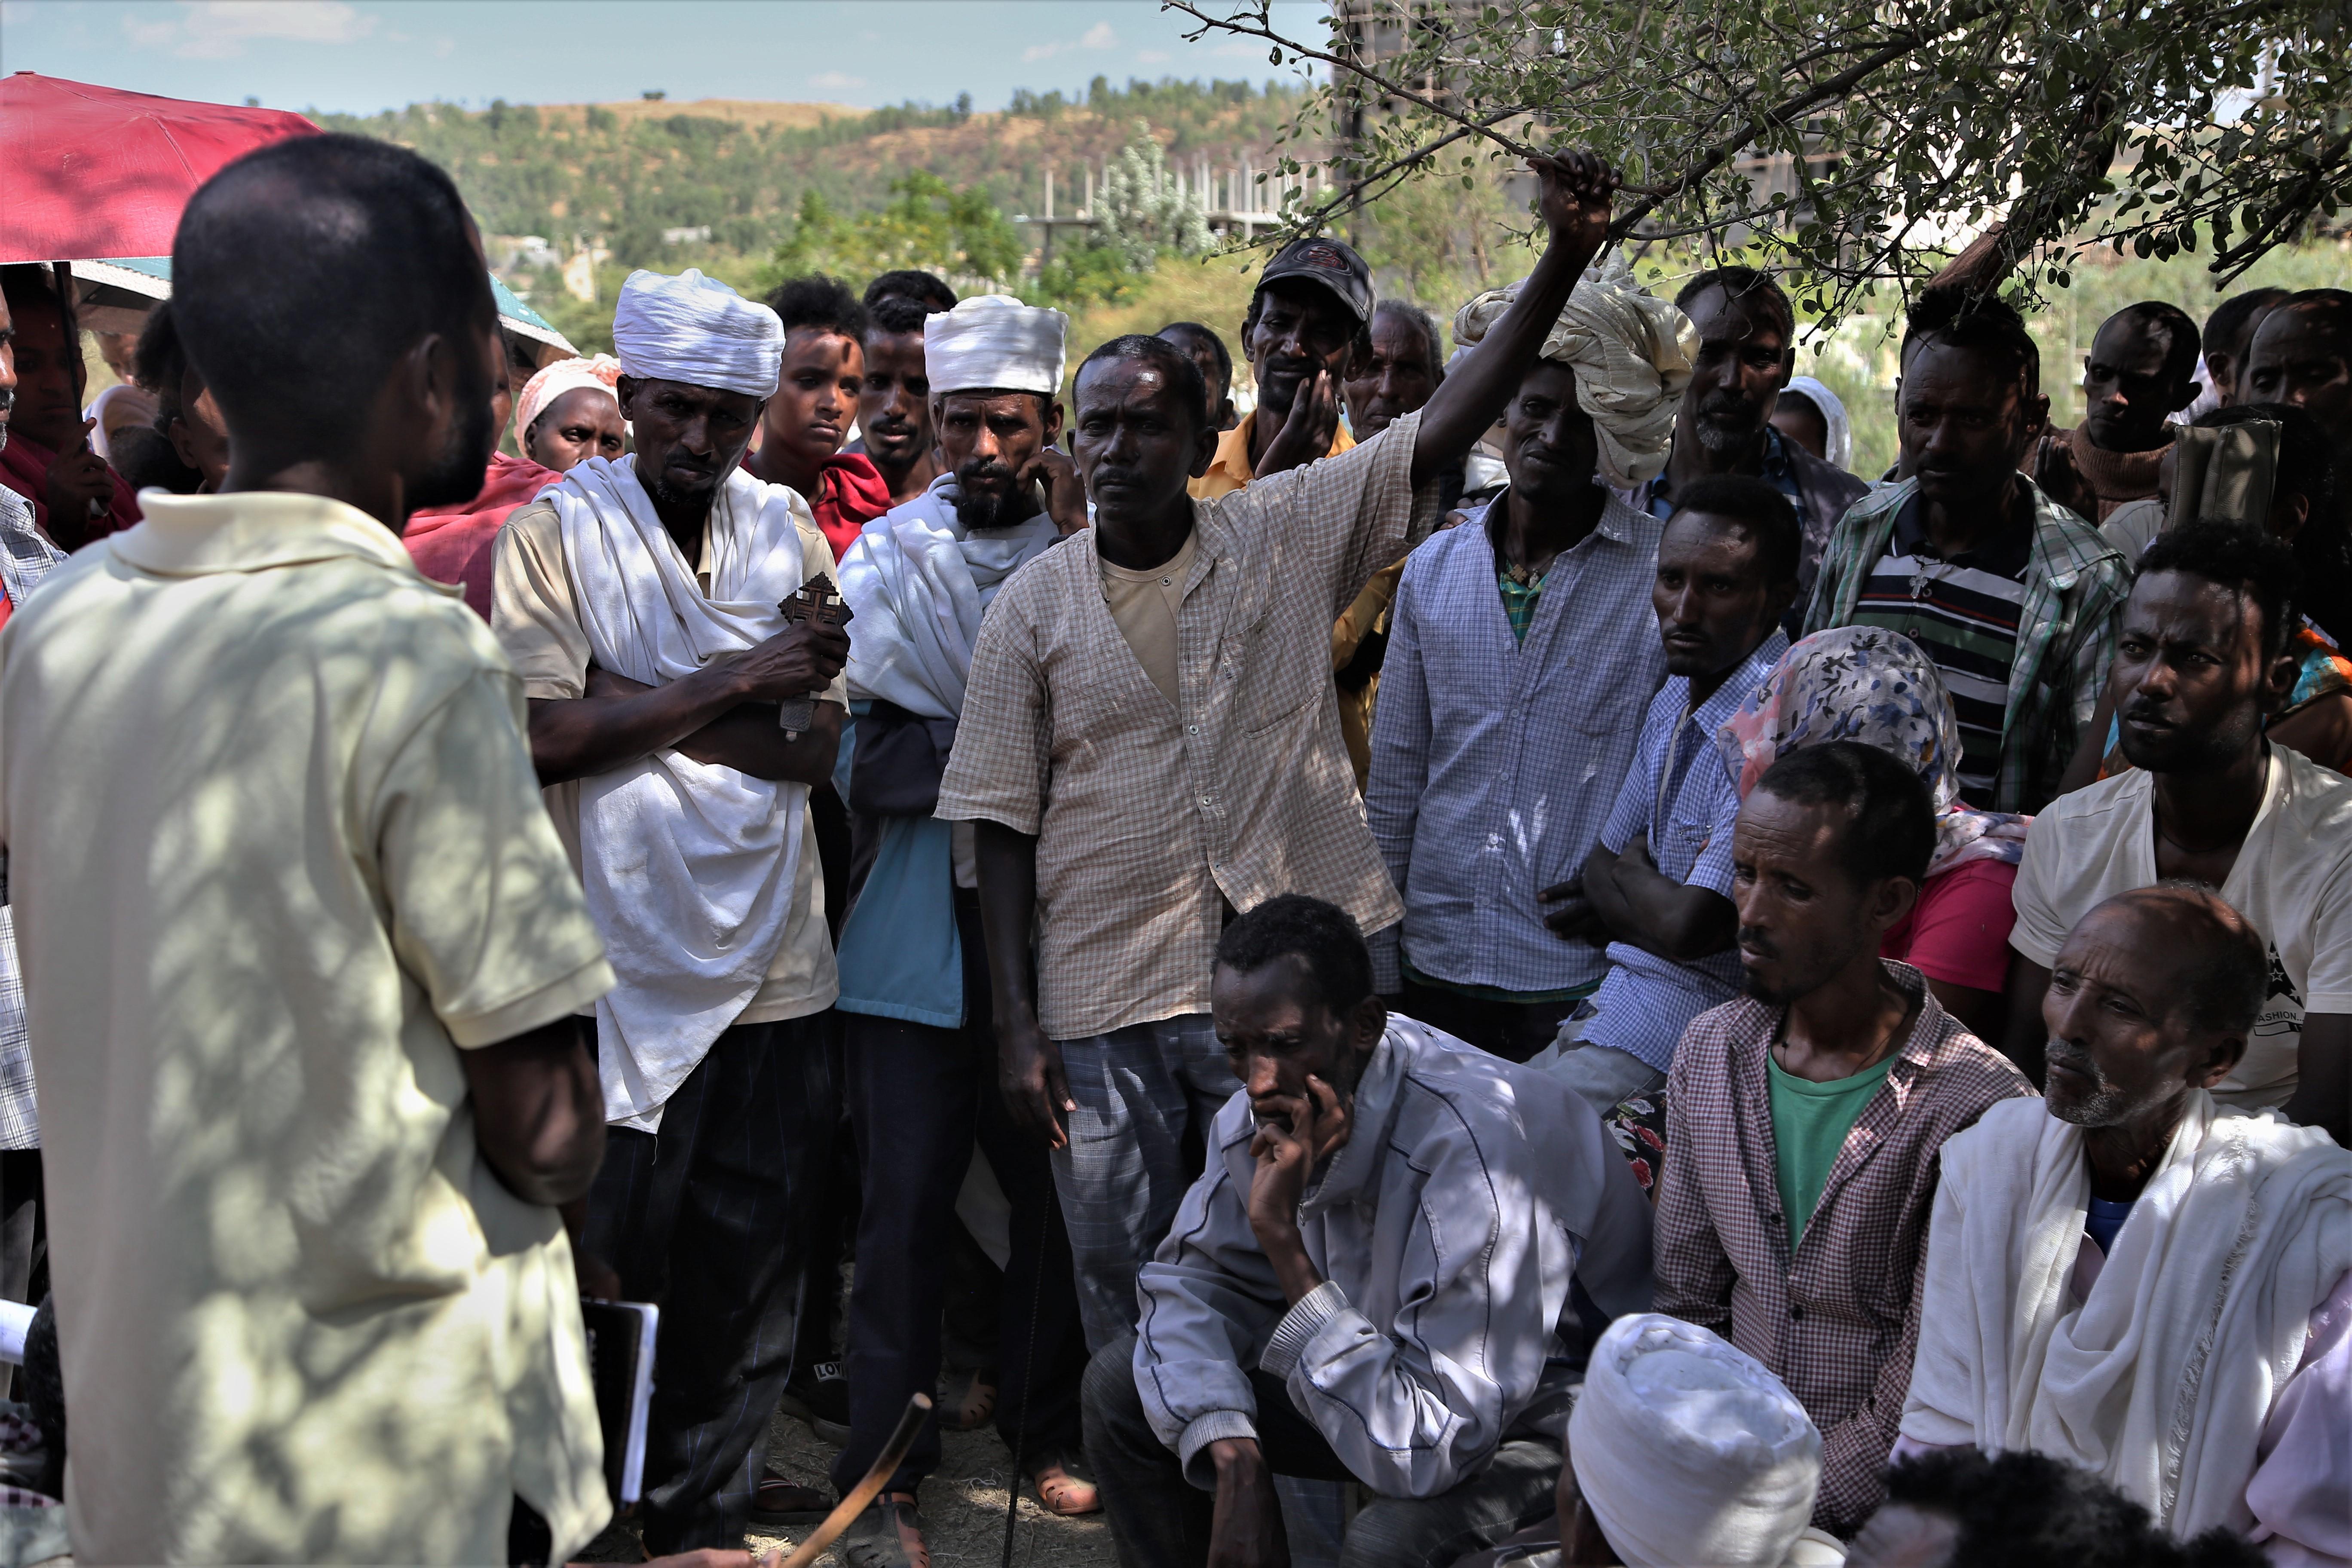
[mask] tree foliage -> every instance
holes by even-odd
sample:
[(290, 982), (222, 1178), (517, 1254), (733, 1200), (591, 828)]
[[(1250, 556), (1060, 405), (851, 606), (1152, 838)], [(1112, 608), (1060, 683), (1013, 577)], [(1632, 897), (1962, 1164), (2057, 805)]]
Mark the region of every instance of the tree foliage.
[(953, 188), (935, 174), (918, 169), (889, 184), (893, 199), (880, 210), (844, 218), (814, 190), (803, 196), (792, 233), (775, 249), (772, 264), (778, 279), (821, 271), (861, 279), (892, 269), (919, 268), (942, 274), (964, 287), (1003, 288), (1019, 273), (1026, 249), (1020, 234), (983, 190)]
[(1238, 35), (1268, 46), (1270, 61), (1322, 63), (1332, 76), (1292, 124), (1288, 173), (1331, 124), (1360, 126), (1332, 197), (1293, 207), (1296, 228), (1324, 226), (1419, 178), (1476, 179), (1479, 167), (1560, 144), (1591, 145), (1625, 172), (1614, 233), (1711, 249), (1752, 247), (1791, 272), (1818, 310), (1834, 315), (1880, 286), (1913, 287), (1970, 237), (1998, 222), (1979, 279), (2022, 271), (2027, 285), (2064, 284), (2084, 248), (2103, 246), (2142, 257), (2205, 252), (2226, 276), (2352, 200), (2352, 16), (2339, 0), (1376, 0), (1334, 12), (1324, 37), (1287, 37), (1274, 26), (1268, 0), (1169, 0), (1207, 33)]
[(1126, 146), (1107, 163), (1095, 206), (1096, 237), (1101, 245), (1118, 253), (1131, 271), (1150, 271), (1164, 250), (1192, 257), (1206, 253), (1213, 242), (1199, 201), (1180, 187), (1169, 170), (1166, 155), (1146, 122), (1139, 120)]

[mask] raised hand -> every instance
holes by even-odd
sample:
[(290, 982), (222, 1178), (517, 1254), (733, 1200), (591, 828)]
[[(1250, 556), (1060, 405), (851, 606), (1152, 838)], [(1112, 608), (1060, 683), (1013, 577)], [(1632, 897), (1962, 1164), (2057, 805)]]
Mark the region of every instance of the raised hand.
[(1327, 369), (1318, 369), (1312, 379), (1299, 385), (1286, 420), (1268, 447), (1256, 473), (1262, 478), (1316, 461), (1328, 454), (1340, 418), (1340, 395), (1337, 381)]
[(1073, 458), (1058, 448), (1047, 444), (1016, 475), (1016, 489), (1035, 480), (1044, 487), (1046, 510), (1060, 536), (1066, 538), (1090, 526), (1085, 481)]
[(1617, 173), (1591, 151), (1578, 150), (1530, 161), (1540, 183), (1538, 207), (1553, 243), (1576, 248), (1587, 256), (1596, 253), (1607, 238), (1612, 200), (1621, 183)]
[(45, 500), (49, 511), (48, 529), (54, 542), (69, 552), (96, 534), (92, 523), (110, 507), (114, 480), (106, 462), (88, 447), (87, 439), (97, 422), (93, 417), (83, 422), (80, 440), (58, 453), (45, 475)]

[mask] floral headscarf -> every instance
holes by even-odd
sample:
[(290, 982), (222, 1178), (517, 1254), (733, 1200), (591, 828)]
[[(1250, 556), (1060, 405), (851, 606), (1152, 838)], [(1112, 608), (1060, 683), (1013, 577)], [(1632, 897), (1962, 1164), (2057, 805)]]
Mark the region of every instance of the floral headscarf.
[(1852, 626), (1826, 630), (1799, 640), (1717, 731), (1717, 749), (1735, 776), (1743, 800), (1780, 755), (1811, 745), (1848, 739), (1888, 752), (1910, 764), (1928, 786), (1937, 812), (1937, 847), (1927, 872), (1930, 877), (1973, 859), (2021, 860), (2030, 817), (1979, 811), (1959, 801), (1957, 764), (1961, 747), (1953, 706), (1936, 668), (1914, 642), (1895, 632)]

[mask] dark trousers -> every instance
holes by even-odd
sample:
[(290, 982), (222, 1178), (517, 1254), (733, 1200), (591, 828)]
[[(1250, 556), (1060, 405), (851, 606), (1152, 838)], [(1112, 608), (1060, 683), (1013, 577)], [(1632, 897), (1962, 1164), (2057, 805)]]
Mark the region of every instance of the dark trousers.
[(820, 1016), (729, 1027), (667, 1103), (657, 1135), (614, 1127), (591, 1194), (584, 1246), (617, 1269), (627, 1299), (656, 1302), (661, 1309), (645, 1479), (645, 1540), (653, 1554), (740, 1546), (755, 1484), (763, 1469), (768, 1427), (791, 1366), (797, 1289), (804, 1254), (801, 1218), (814, 1174), (830, 1158), (834, 1100)]
[(1474, 996), (1407, 979), (1403, 981), (1401, 1010), (1411, 1017), (1511, 1062), (1525, 1062), (1552, 1041), (1559, 1026), (1580, 1005), (1576, 999), (1531, 1003), (1513, 1003)]
[[(1145, 1412), (1133, 1371), (1135, 1338), (1129, 1334), (1096, 1355), (1083, 1383), (1087, 1450), (1123, 1568), (1195, 1568), (1208, 1560), (1214, 1496), (1187, 1480), (1175, 1452), (1160, 1442)], [(1448, 1491), (1428, 1499), (1377, 1497), (1349, 1523), (1339, 1558), (1340, 1568), (1444, 1568), (1553, 1512), (1560, 1449), (1537, 1439), (1503, 1442), (1486, 1465)], [(1282, 1382), (1252, 1369), (1258, 1444), (1273, 1474), (1311, 1480), (1343, 1481), (1353, 1479), (1319, 1431), (1297, 1410)]]
[[(1087, 1363), (1070, 1253), (1045, 1146), (1013, 1128), (996, 1087), (996, 1053), (975, 895), (958, 889), (957, 913), (963, 959), (966, 1024), (957, 1030), (860, 1015), (845, 1015), (848, 1106), (860, 1153), (861, 1192), (845, 1361), (853, 1435), (832, 1466), (834, 1484), (846, 1494), (877, 1458), (913, 1392), (934, 1393), (940, 1372), (942, 1315), (957, 1199), (976, 1140), (1011, 1205), (1011, 1253), (997, 1305), (999, 1378), (996, 1427), (1017, 1460), (1079, 1445), (1078, 1384)], [(940, 1462), (940, 1440), (935, 1417), (893, 1477), (890, 1490), (912, 1490)]]

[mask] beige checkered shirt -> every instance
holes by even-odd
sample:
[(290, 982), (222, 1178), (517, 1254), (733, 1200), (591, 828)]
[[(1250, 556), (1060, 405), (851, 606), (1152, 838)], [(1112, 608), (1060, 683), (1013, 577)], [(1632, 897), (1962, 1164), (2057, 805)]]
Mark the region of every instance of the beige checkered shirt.
[(1108, 611), (1091, 530), (1024, 566), (992, 605), (978, 637), (954, 750), (940, 788), (937, 816), (949, 820), (992, 820), (1037, 837), (1039, 1020), (1048, 1037), (1066, 1041), (1208, 1008), (1213, 954), (1226, 902), (1242, 910), (1286, 890), (1313, 894), (1347, 908), (1368, 932), (1396, 923), (1403, 911), (1368, 829), (1339, 729), (1329, 671), (1330, 626), (1373, 574), (1402, 553), (1416, 512), (1435, 513), (1435, 485), (1413, 493), (1410, 475), (1417, 415), (1359, 447), (1194, 505), (1198, 549), (1177, 620), (1181, 704), (1172, 707), (1142, 669)]

